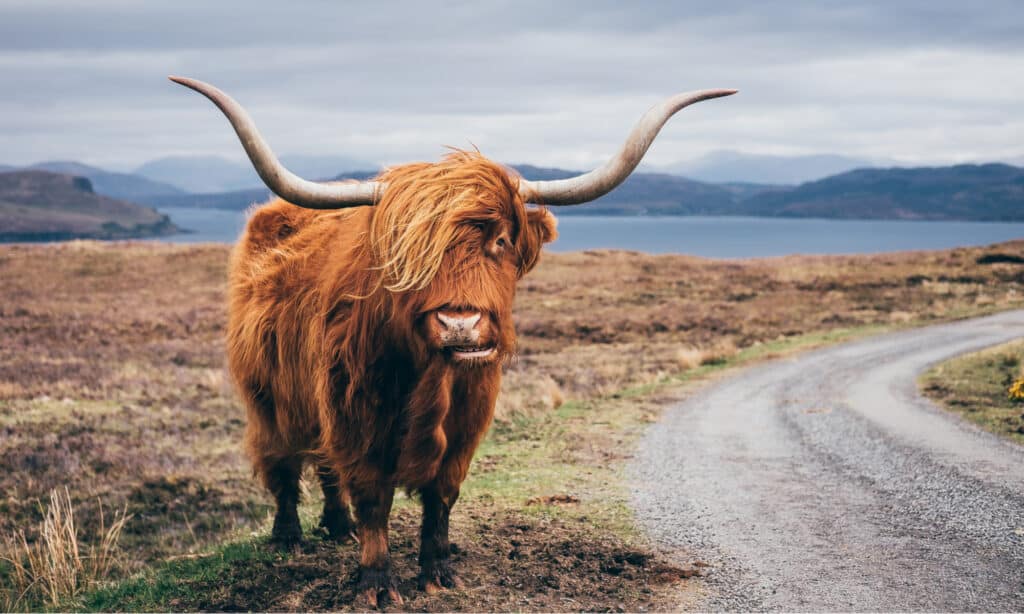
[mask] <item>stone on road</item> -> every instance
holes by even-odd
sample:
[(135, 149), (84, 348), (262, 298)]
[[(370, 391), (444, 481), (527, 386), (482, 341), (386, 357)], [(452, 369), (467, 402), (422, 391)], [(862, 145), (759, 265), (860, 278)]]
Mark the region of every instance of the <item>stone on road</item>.
[(980, 430), (919, 396), (915, 377), (930, 365), (950, 357), (1024, 336), (1024, 310), (884, 335), (754, 367), (712, 385), (672, 409), (643, 438), (632, 466), (634, 510), (649, 534), (665, 551), (710, 562), (707, 597), (701, 610), (986, 610), (1011, 611), (1024, 609), (1024, 448)]

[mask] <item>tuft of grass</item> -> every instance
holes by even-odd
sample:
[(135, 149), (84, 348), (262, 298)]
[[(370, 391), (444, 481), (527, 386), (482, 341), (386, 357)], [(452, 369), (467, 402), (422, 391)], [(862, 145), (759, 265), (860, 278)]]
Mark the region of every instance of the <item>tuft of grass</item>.
[(495, 410), (495, 422), (504, 423), (548, 413), (562, 405), (565, 400), (561, 388), (549, 375), (522, 371), (510, 370), (503, 376), (502, 389)]
[(700, 364), (707, 365), (724, 364), (728, 362), (730, 358), (737, 354), (738, 349), (732, 339), (727, 337), (716, 341), (712, 346), (704, 351)]
[(676, 352), (676, 365), (683, 371), (685, 371), (699, 367), (704, 362), (704, 351), (696, 347), (690, 345), (686, 345), (679, 348)]
[(34, 609), (40, 606), (57, 607), (73, 599), (82, 591), (95, 586), (107, 578), (118, 565), (118, 541), (128, 519), (126, 509), (114, 515), (108, 528), (100, 506), (99, 539), (98, 544), (84, 545), (80, 541), (69, 489), (53, 489), (37, 534), (31, 541), (22, 530), (4, 538), (1, 559), (6, 565), (7, 580), (0, 599), (3, 610)]

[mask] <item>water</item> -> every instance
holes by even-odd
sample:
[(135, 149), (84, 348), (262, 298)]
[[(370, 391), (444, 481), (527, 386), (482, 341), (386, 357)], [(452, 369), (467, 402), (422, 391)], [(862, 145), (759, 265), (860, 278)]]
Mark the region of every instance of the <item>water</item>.
[[(1024, 237), (1024, 223), (890, 221), (886, 220), (841, 220), (717, 217), (600, 217), (562, 216), (559, 220), (559, 239), (547, 249), (558, 252), (602, 248), (626, 249), (651, 253), (680, 253), (719, 258), (741, 258), (775, 256), (790, 254), (847, 254), (945, 248), (987, 244)], [(166, 208), (162, 210), (178, 225), (198, 232), (167, 237), (162, 240), (185, 243), (206, 242), (234, 242), (245, 224), (244, 213), (211, 209)]]
[(179, 208), (164, 207), (157, 210), (162, 213), (167, 214), (178, 227), (192, 232), (163, 237), (158, 240), (179, 243), (234, 243), (243, 229), (246, 221), (246, 213), (219, 209)]

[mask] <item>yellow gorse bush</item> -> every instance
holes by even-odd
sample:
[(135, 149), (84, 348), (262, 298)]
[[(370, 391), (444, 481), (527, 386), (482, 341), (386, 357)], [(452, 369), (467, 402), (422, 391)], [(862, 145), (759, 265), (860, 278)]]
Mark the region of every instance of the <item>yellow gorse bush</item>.
[(1008, 391), (1008, 396), (1011, 401), (1024, 402), (1024, 377), (1022, 377), (1013, 382)]

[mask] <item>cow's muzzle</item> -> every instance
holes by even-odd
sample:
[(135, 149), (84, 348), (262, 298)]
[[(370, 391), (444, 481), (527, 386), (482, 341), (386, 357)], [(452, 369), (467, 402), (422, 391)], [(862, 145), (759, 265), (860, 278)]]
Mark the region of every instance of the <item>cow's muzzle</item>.
[(489, 318), (484, 317), (480, 312), (463, 310), (439, 310), (434, 313), (431, 328), (440, 346), (456, 361), (485, 361), (496, 353), (495, 343), (490, 339), (490, 325)]

